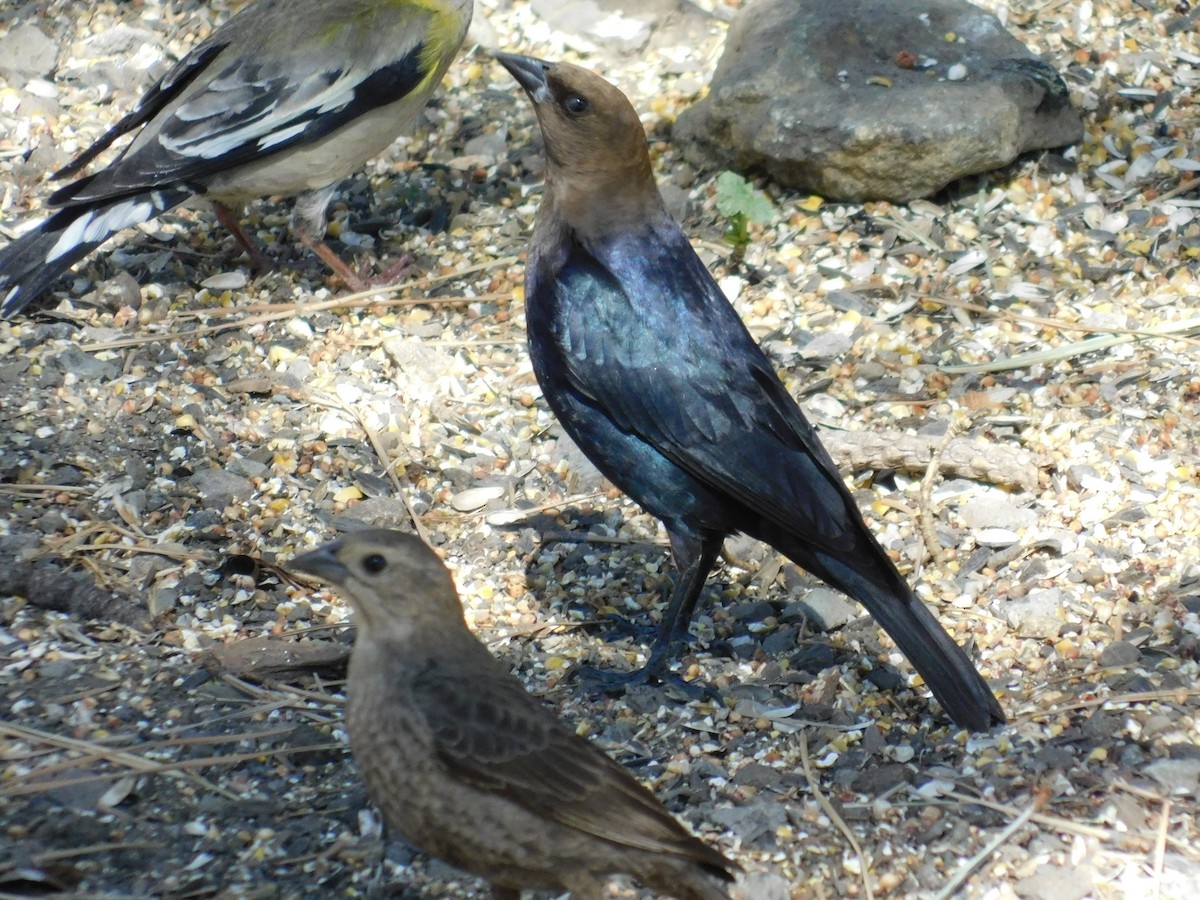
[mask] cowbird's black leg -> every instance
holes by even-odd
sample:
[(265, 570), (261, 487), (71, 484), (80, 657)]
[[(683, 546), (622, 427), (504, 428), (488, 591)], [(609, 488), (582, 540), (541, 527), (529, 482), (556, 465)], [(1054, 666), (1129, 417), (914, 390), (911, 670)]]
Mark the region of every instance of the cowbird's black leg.
[(637, 670), (625, 673), (598, 670), (584, 665), (575, 671), (575, 676), (606, 690), (616, 690), (635, 684), (644, 684), (656, 681), (675, 686), (690, 696), (700, 699), (718, 699), (714, 690), (708, 686), (686, 681), (668, 670), (668, 666), (674, 645), (688, 638), (687, 628), (708, 575), (715, 563), (723, 541), (723, 535), (696, 536), (672, 531), (670, 535), (676, 564), (682, 573), (672, 594), (672, 599), (661, 624), (645, 665)]
[[(715, 562), (703, 566), (704, 537), (690, 532), (672, 530), (668, 533), (671, 541), (673, 563), (677, 573), (669, 607), (658, 628), (651, 624), (641, 625), (617, 613), (606, 614), (605, 618), (613, 626), (613, 634), (605, 638), (614, 640), (630, 637), (643, 642), (654, 640), (656, 647), (665, 640), (666, 645), (688, 641), (690, 637), (688, 627), (708, 573)], [(700, 563), (699, 586), (694, 586), (688, 581), (693, 565)], [(691, 596), (691, 601), (684, 606), (683, 598)], [(717, 552), (719, 553), (721, 538), (717, 538)]]
[(691, 621), (702, 590), (708, 575), (714, 566), (724, 541), (724, 534), (716, 533), (699, 534), (681, 531), (676, 528), (668, 528), (676, 570), (682, 573), (670, 605), (664, 617), (661, 632), (655, 644), (665, 641), (668, 645), (676, 641), (686, 641), (689, 637), (688, 627)]

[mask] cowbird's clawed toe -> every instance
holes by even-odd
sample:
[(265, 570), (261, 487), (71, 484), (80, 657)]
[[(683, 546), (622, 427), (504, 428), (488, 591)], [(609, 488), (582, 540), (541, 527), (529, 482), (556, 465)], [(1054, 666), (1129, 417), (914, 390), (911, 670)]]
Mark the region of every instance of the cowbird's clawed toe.
[(597, 689), (605, 693), (618, 693), (633, 685), (650, 684), (658, 680), (660, 673), (650, 671), (650, 667), (646, 666), (629, 672), (620, 672), (598, 669), (591, 666), (579, 666), (570, 672), (570, 679), (579, 681), (588, 687)]
[[(632, 638), (641, 642), (651, 642), (658, 634), (659, 626), (639, 624), (628, 618), (617, 613), (609, 613), (604, 616), (604, 622), (612, 627), (604, 635), (605, 641), (614, 641), (626, 638)], [(686, 632), (680, 639), (686, 639)]]
[(709, 685), (687, 680), (666, 668), (665, 660), (652, 661), (646, 665), (631, 672), (619, 672), (598, 669), (590, 666), (581, 666), (572, 671), (571, 678), (603, 693), (619, 693), (631, 686), (658, 683), (677, 690), (689, 699), (704, 700), (720, 703), (720, 697), (717, 691)]
[(663, 684), (669, 688), (673, 688), (681, 692), (687, 699), (710, 702), (720, 706), (724, 705), (719, 692), (709, 684), (703, 683), (698, 680), (688, 681), (673, 673), (669, 673), (666, 677), (662, 679)]
[(366, 290), (370, 285), (359, 272), (352, 269), (335, 251), (322, 241), (312, 239), (303, 232), (299, 232), (297, 236), (308, 249), (322, 260), (342, 283), (353, 292), (360, 292)]

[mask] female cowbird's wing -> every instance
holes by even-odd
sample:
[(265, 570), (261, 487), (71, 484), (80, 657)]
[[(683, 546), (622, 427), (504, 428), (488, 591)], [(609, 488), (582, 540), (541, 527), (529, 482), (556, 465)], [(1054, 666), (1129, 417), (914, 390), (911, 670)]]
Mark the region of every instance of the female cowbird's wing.
[(514, 679), (498, 667), (486, 666), (487, 671), (472, 671), (472, 665), (434, 665), (417, 676), (408, 688), (431, 729), (438, 758), (452, 775), (474, 788), (501, 797), (539, 817), (594, 836), (605, 841), (647, 851), (688, 857), (721, 874), (733, 866), (720, 854), (687, 832), (640, 783), (608, 756), (562, 724)]

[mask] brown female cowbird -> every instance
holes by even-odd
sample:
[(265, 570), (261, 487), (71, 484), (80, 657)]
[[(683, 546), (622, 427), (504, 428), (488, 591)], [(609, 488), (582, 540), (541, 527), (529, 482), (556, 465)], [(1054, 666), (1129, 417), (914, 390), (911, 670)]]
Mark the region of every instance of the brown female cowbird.
[(291, 567), (334, 583), (352, 601), (358, 623), (347, 688), (347, 722), (351, 747), (368, 791), (390, 826), (421, 850), (489, 880), (497, 897), (517, 898), (522, 888), (568, 890), (578, 898), (601, 898), (608, 876), (624, 872), (657, 891), (686, 900), (719, 900), (728, 896), (721, 883), (731, 881), (737, 866), (687, 832), (656, 799), (617, 763), (569, 729), (528, 693), (468, 630), (450, 574), (431, 549), (412, 534), (373, 529), (357, 532), (292, 560)]
[(668, 212), (654, 183), (644, 130), (625, 95), (596, 74), (571, 65), (496, 54), (532, 99), (544, 141), (547, 164), (545, 192), (532, 237), (526, 269), (526, 320), (533, 368), (547, 402), (572, 438), (603, 474), (665, 523), (680, 576), (645, 668), (626, 677), (593, 673), (611, 685), (665, 675), (671, 643), (683, 637), (706, 578), (728, 533), (741, 531), (764, 542), (863, 604), (903, 651), (956, 724), (979, 731), (1005, 719), (998, 702), (969, 659), (912, 592), (867, 527), (838, 470), (775, 371)]

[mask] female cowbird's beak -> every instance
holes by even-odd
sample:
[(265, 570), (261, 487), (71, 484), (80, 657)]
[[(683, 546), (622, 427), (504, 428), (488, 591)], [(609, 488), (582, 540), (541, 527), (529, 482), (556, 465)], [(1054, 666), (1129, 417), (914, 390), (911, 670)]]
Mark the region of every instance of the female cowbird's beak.
[(550, 64), (533, 57), (496, 52), (493, 57), (506, 68), (523, 88), (535, 104), (543, 102), (550, 96), (546, 75), (550, 68)]
[(334, 542), (294, 558), (286, 567), (308, 574), (313, 575), (335, 585), (344, 583), (349, 575), (349, 569), (337, 558), (337, 553), (341, 548), (341, 542)]

